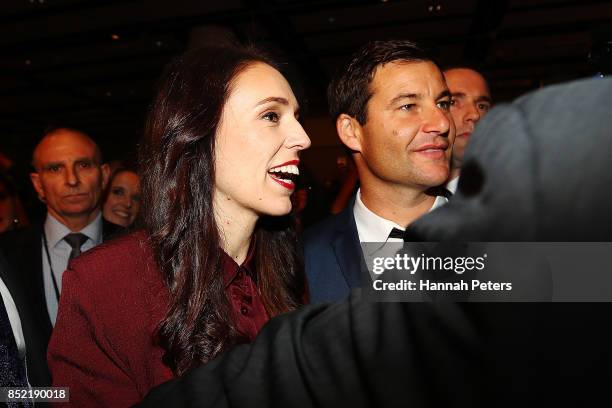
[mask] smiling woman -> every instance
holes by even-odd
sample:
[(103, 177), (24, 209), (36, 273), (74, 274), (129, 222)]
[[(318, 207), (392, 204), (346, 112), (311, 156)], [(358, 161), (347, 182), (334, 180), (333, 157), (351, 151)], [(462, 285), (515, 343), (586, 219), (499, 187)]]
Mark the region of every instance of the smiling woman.
[(140, 209), (140, 178), (136, 171), (126, 168), (119, 168), (112, 175), (103, 203), (103, 209), (102, 213), (105, 220), (119, 226), (127, 228), (131, 226), (135, 221)]
[(141, 153), (143, 231), (134, 233), (88, 252), (73, 262), (65, 274), (58, 319), (49, 347), (49, 363), (55, 386), (70, 386), (70, 401), (75, 405), (129, 406), (138, 402), (154, 386), (212, 358), (236, 344), (251, 341), (270, 317), (295, 309), (305, 300), (305, 278), (296, 236), (286, 215), (291, 211), (291, 195), (298, 172), (299, 153), (311, 143), (297, 119), (299, 106), (289, 84), (268, 58), (254, 49), (228, 48), (206, 48), (188, 52), (170, 65), (162, 78), (148, 121)]

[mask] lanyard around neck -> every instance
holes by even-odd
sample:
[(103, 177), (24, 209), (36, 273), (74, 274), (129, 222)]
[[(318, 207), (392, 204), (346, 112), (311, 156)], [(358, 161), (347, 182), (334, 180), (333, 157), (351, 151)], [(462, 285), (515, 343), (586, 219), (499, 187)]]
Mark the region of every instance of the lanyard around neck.
[(49, 267), (51, 278), (56, 296), (56, 299), (59, 303), (59, 298), (60, 294), (57, 281), (56, 280), (52, 265), (49, 248), (48, 247), (48, 243), (46, 235), (46, 233), (43, 228), (43, 239), (45, 252)]

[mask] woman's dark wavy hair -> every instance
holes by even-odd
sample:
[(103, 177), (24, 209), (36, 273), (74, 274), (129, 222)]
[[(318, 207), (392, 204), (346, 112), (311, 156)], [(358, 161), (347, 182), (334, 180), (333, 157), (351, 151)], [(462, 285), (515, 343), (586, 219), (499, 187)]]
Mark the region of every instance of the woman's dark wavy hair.
[[(234, 344), (247, 341), (234, 324), (234, 313), (225, 292), (221, 262), (220, 235), (213, 213), (213, 198), (215, 174), (215, 136), (226, 100), (238, 75), (254, 63), (261, 62), (276, 67), (264, 54), (253, 48), (206, 47), (187, 52), (169, 65), (160, 81), (156, 98), (148, 116), (144, 139), (140, 151), (140, 162), (143, 202), (143, 219), (158, 266), (170, 293), (169, 309), (157, 332), (160, 345), (165, 349), (164, 361), (176, 375), (181, 375), (192, 366), (208, 361)], [(291, 222), (285, 217), (261, 217), (254, 231), (257, 284), (264, 305), (270, 317), (292, 310), (302, 303), (305, 287), (303, 263)]]

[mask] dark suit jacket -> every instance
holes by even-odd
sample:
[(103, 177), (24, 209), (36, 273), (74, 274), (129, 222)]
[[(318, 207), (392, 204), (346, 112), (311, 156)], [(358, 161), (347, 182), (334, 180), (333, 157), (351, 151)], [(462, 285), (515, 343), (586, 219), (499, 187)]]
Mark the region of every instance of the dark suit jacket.
[(352, 288), (361, 287), (361, 274), (366, 271), (353, 212), (355, 196), (340, 214), (329, 217), (307, 230), (304, 235), (304, 253), (305, 267), (309, 286), (311, 303), (338, 301), (346, 297)]
[[(51, 380), (46, 362), (47, 347), (51, 334), (52, 326), (47, 309), (42, 268), (42, 226), (38, 225), (7, 232), (0, 236), (0, 247), (13, 272), (2, 278), (13, 295), (21, 317), (27, 351), (28, 378), (32, 386), (51, 386)], [(119, 227), (103, 220), (103, 240), (106, 240), (109, 234), (117, 235)]]

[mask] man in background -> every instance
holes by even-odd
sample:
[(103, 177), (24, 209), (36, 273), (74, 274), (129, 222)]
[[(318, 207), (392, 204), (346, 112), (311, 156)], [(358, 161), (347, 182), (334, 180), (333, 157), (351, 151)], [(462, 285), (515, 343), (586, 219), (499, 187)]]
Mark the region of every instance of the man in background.
[(18, 308), (29, 308), (32, 312), (29, 319), (23, 321), (26, 345), (29, 351), (27, 363), (32, 385), (43, 386), (51, 384), (46, 362), (46, 349), (56, 317), (63, 273), (69, 260), (103, 242), (104, 227), (100, 209), (100, 199), (109, 177), (109, 167), (102, 163), (101, 153), (95, 142), (83, 132), (67, 128), (57, 128), (46, 133), (34, 149), (32, 163), (34, 169), (30, 177), (39, 198), (46, 206), (47, 212), (44, 224), (9, 232), (0, 237), (0, 245), (14, 273), (7, 277), (7, 286), (17, 286), (24, 297), (15, 299)]
[(452, 97), (451, 114), (456, 127), (456, 137), (453, 149), (451, 165), (451, 174), (446, 187), (452, 194), (456, 192), (465, 149), (470, 137), (479, 121), (490, 109), (492, 102), (489, 87), (485, 79), (480, 73), (473, 69), (465, 67), (457, 67), (444, 70), (444, 76)]

